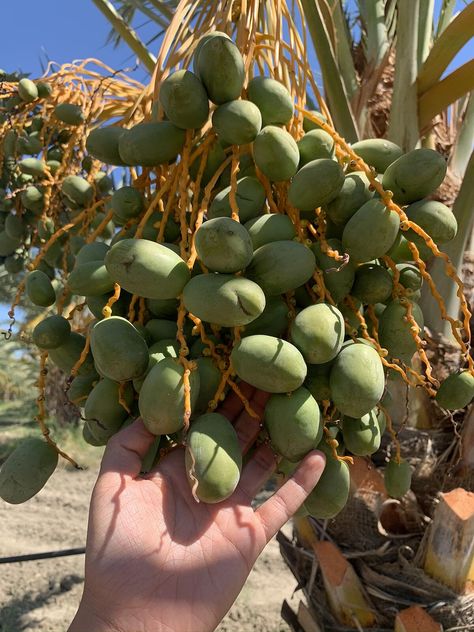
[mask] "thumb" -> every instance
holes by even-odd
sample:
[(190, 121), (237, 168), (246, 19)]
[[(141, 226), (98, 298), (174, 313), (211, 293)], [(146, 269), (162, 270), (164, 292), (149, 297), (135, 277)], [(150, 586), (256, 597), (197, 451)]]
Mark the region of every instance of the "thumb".
[(108, 442), (103, 457), (99, 476), (112, 472), (121, 474), (136, 479), (140, 473), (143, 459), (155, 438), (155, 436), (146, 429), (141, 419), (137, 419), (133, 424), (115, 434)]
[(267, 543), (298, 509), (318, 482), (325, 467), (325, 458), (323, 453), (319, 451), (312, 451), (305, 457), (291, 477), (284, 483), (276, 493), (259, 507), (255, 513), (260, 520), (265, 532)]

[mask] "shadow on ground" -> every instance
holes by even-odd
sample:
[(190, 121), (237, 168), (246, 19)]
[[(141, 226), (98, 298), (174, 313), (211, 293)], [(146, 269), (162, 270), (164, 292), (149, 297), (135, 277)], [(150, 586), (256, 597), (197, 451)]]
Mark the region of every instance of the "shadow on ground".
[(75, 574), (65, 575), (62, 579), (50, 583), (47, 589), (33, 595), (30, 591), (18, 598), (14, 598), (3, 607), (0, 612), (0, 632), (20, 632), (37, 629), (35, 627), (43, 622), (41, 619), (35, 620), (27, 616), (35, 610), (46, 605), (57, 596), (66, 593), (75, 585), (83, 582), (83, 577)]

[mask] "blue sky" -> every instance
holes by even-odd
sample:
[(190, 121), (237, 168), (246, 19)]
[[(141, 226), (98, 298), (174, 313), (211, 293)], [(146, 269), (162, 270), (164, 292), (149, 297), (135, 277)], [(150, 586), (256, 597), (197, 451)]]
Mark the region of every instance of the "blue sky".
[[(134, 65), (134, 59), (127, 47), (122, 44), (117, 50), (105, 44), (110, 26), (91, 0), (47, 0), (40, 2), (29, 0), (15, 0), (2, 3), (2, 28), (0, 66), (9, 71), (20, 69), (38, 77), (42, 72), (42, 63), (49, 59), (62, 63), (93, 56), (112, 66), (116, 69)], [(472, 41), (465, 46), (454, 65), (458, 66), (473, 57), (474, 45)], [(147, 40), (155, 34), (149, 25), (141, 25), (142, 20), (137, 20), (136, 26), (142, 39)], [(467, 0), (457, 0), (455, 10), (460, 10), (467, 4)], [(146, 73), (138, 70), (135, 78), (145, 81)], [(435, 15), (439, 12), (441, 0), (435, 0)], [(151, 48), (156, 54), (160, 42), (154, 41)], [(354, 5), (354, 0), (349, 0), (349, 6)]]
[[(115, 69), (121, 69), (134, 66), (135, 60), (126, 45), (122, 44), (114, 50), (106, 41), (110, 26), (91, 0), (45, 0), (41, 2), (30, 0), (15, 0), (2, 3), (2, 31), (0, 49), (0, 67), (10, 72), (16, 70), (31, 73), (32, 78), (40, 76), (48, 60), (53, 60), (61, 64), (72, 60), (93, 57), (98, 58)], [(474, 45), (472, 39), (463, 49), (448, 70), (452, 70), (474, 56)], [(141, 25), (138, 20), (135, 25), (142, 39), (146, 41), (155, 35), (149, 24)], [(147, 81), (147, 73), (141, 68), (134, 73), (135, 78), (143, 82)], [(0, 304), (0, 323), (6, 319), (6, 308)], [(467, 4), (467, 0), (459, 0), (456, 4), (456, 10), (460, 10)], [(155, 41), (151, 46), (153, 53), (157, 53), (160, 41)], [(439, 11), (441, 0), (435, 0), (435, 16)], [(310, 51), (310, 58), (313, 62), (317, 74), (314, 52)], [(353, 0), (349, 0), (349, 6), (353, 5)]]
[[(42, 66), (49, 60), (53, 60), (61, 64), (75, 60), (96, 57), (116, 69), (134, 65), (134, 58), (127, 46), (123, 45), (114, 50), (106, 41), (110, 26), (91, 0), (48, 0), (41, 2), (30, 0), (15, 0), (14, 2), (2, 3), (2, 23), (4, 27), (2, 31), (0, 65), (7, 71), (20, 69), (24, 72), (30, 72), (35, 77), (42, 74)], [(147, 76), (145, 72), (139, 72), (137, 78), (144, 81)], [(23, 30), (21, 25), (27, 23)]]

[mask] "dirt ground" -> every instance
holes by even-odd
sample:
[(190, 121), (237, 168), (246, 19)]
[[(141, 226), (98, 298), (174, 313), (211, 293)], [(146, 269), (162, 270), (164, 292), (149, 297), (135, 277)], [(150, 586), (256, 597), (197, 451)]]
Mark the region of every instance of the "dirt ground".
[[(88, 503), (96, 475), (96, 464), (86, 470), (79, 471), (63, 468), (57, 470), (45, 489), (24, 505), (12, 506), (0, 501), (0, 557), (85, 546)], [(0, 575), (0, 632), (20, 632), (34, 630), (38, 632), (65, 632), (76, 610), (83, 589), (83, 555), (2, 565)], [(272, 541), (261, 556), (236, 602), (219, 627), (218, 632), (286, 632), (290, 628), (281, 620), (280, 609), (284, 598), (290, 600), (297, 582), (281, 559), (277, 543)], [(296, 597), (290, 603), (295, 604)]]

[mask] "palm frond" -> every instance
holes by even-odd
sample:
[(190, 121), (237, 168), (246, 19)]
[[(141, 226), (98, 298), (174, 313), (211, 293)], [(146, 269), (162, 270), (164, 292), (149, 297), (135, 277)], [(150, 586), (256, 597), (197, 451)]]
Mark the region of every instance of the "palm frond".
[(431, 46), (433, 35), (434, 0), (420, 0), (418, 30), (418, 52), (417, 57), (418, 67), (419, 69), (427, 57)]
[(371, 66), (378, 66), (384, 57), (389, 47), (385, 18), (385, 0), (359, 0), (359, 8), (363, 26), (363, 36), (362, 40), (367, 61)]
[(443, 0), (438, 20), (437, 28), (436, 33), (437, 38), (445, 29), (449, 24), (452, 18), (455, 8), (456, 0)]
[(358, 133), (356, 123), (350, 107), (348, 96), (333, 49), (331, 39), (325, 24), (319, 0), (302, 0), (302, 4), (309, 31), (320, 65), (324, 80), (325, 95), (335, 123), (343, 136), (350, 142), (355, 142), (358, 138)]
[(110, 0), (93, 0), (94, 3), (112, 25), (113, 29), (128, 45), (143, 64), (150, 74), (153, 72), (156, 63), (156, 59), (151, 53), (132, 28), (128, 20), (132, 20), (136, 9), (128, 4), (120, 14)]
[[(457, 270), (461, 270), (463, 257), (473, 225), (473, 218), (472, 209), (474, 205), (474, 151), (469, 160), (462, 184), (453, 207), (453, 211), (458, 223), (458, 231), (456, 237), (440, 249), (446, 253)], [(454, 318), (458, 318), (459, 312), (459, 299), (457, 295), (457, 287), (453, 280), (445, 272), (443, 259), (436, 258), (430, 268), (430, 274), (438, 290), (444, 299), (448, 315)], [(426, 317), (426, 324), (434, 332), (439, 332), (450, 338), (451, 329), (448, 322), (442, 319), (439, 309), (435, 300), (428, 289), (423, 288), (421, 306)]]
[(397, 18), (397, 0), (387, 0), (385, 7), (385, 21), (387, 33), (388, 38), (390, 42), (394, 40), (396, 34)]
[(450, 163), (451, 168), (455, 175), (459, 177), (463, 176), (467, 166), (474, 142), (474, 92), (470, 93), (462, 113), (458, 118), (459, 123)]
[[(128, 26), (131, 26), (139, 16), (145, 17), (146, 19), (142, 26), (153, 24), (157, 25), (161, 32), (166, 29), (172, 19), (173, 13), (178, 3), (178, 0), (113, 0), (113, 4), (116, 10)], [(115, 47), (119, 45), (123, 38), (121, 34), (112, 26), (111, 30), (108, 36), (108, 42), (112, 43)]]
[(433, 46), (420, 71), (418, 79), (419, 94), (423, 94), (439, 80), (443, 73), (463, 46), (472, 38), (474, 31), (474, 3), (470, 3), (449, 24), (435, 41)]
[(418, 142), (419, 138), (417, 88), (416, 83), (418, 70), (417, 65), (419, 0), (400, 0), (398, 6), (396, 53), (394, 85), (389, 130), (389, 138), (401, 146), (405, 151), (413, 149)]
[(349, 99), (351, 99), (358, 88), (358, 81), (354, 63), (353, 52), (354, 44), (351, 31), (347, 21), (347, 17), (344, 13), (341, 0), (327, 0), (331, 13), (331, 17), (334, 25), (335, 39), (334, 47), (343, 80)]
[(434, 84), (419, 97), (419, 119), (420, 129), (423, 129), (429, 125), (433, 118), (445, 110), (450, 105), (464, 95), (474, 90), (474, 60), (471, 60), (452, 72), (448, 76)]

